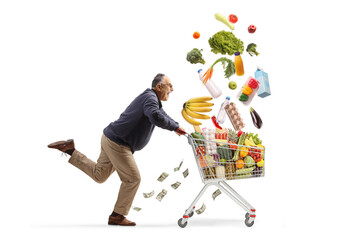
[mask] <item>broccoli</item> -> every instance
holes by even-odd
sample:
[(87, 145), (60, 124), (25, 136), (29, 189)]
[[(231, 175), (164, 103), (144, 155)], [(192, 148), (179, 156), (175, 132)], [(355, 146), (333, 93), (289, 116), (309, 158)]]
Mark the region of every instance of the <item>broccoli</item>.
[(205, 64), (205, 61), (202, 57), (202, 53), (201, 55), (202, 48), (201, 50), (199, 50), (196, 48), (192, 49), (191, 51), (187, 53), (187, 58), (186, 56), (187, 61), (188, 61), (192, 64), (200, 63)]
[(253, 56), (254, 53), (257, 57), (259, 54), (261, 54), (256, 51), (257, 45), (254, 43), (250, 43), (247, 47), (246, 51), (251, 55), (249, 56)]

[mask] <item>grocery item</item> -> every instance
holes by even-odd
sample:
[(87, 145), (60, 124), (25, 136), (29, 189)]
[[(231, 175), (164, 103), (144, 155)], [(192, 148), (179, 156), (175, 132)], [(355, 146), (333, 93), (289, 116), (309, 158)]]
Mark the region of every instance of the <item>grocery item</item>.
[(248, 150), (249, 152), (248, 148), (244, 147), (241, 147), (240, 152), (240, 156), (243, 158), (247, 156), (248, 154)]
[(254, 25), (250, 25), (248, 28), (248, 32), (250, 33), (254, 33), (256, 30), (256, 26)]
[[(253, 98), (259, 89), (261, 85), (257, 80), (250, 76), (244, 84), (238, 94), (237, 97), (244, 105), (249, 105), (252, 101)], [(249, 84), (254, 87), (257, 86), (256, 88), (251, 88), (249, 85)]]
[(192, 64), (194, 64), (198, 63), (205, 64), (205, 60), (202, 57), (202, 52), (201, 54), (202, 49), (200, 50), (196, 48), (193, 48), (192, 50), (187, 53), (187, 55), (186, 60)]
[(237, 170), (238, 169), (240, 169), (244, 167), (244, 161), (240, 159), (235, 162)]
[(212, 116), (211, 119), (214, 125), (217, 129), (221, 129), (223, 128), (219, 125), (215, 116)]
[[(232, 160), (235, 161), (239, 160), (241, 148), (241, 146), (238, 146), (236, 151), (235, 152), (233, 157)], [(239, 138), (238, 143), (238, 145), (243, 145), (246, 138), (247, 134), (243, 133)]]
[(201, 97), (189, 99), (188, 101), (183, 104), (183, 108), (181, 112), (182, 115), (185, 120), (189, 123), (194, 126), (198, 126), (202, 124), (202, 123), (195, 120), (194, 118), (201, 119), (210, 119), (209, 115), (198, 113), (199, 112), (209, 112), (213, 109), (209, 108), (209, 107), (213, 106), (213, 103), (206, 102), (213, 99), (211, 98), (213, 97), (206, 97), (208, 96), (204, 97)]
[(259, 167), (263, 167), (264, 165), (264, 161), (262, 158), (261, 160), (257, 162), (257, 166)]
[(243, 93), (248, 96), (252, 93), (253, 89), (248, 86), (249, 85), (244, 85), (242, 89), (242, 93)]
[(248, 86), (253, 89), (256, 89), (257, 88), (259, 84), (258, 84), (257, 80), (256, 80), (252, 78), (248, 81)]
[(254, 142), (257, 146), (257, 147), (264, 148), (262, 145), (260, 145), (262, 142), (263, 141), (259, 139), (258, 134), (253, 135), (255, 134), (253, 133), (249, 133), (248, 136), (252, 138)]
[(232, 153), (231, 148), (230, 150), (227, 144), (222, 144), (217, 147), (217, 152), (219, 156), (220, 160), (221, 159), (229, 160), (232, 159)]
[(232, 55), (236, 52), (240, 52), (242, 54), (244, 50), (243, 42), (239, 39), (235, 37), (235, 36), (232, 32), (228, 32), (223, 30), (216, 33), (210, 38), (209, 38), (208, 42), (211, 48), (211, 51), (216, 54), (220, 53), (223, 55), (227, 54), (231, 56)]
[(217, 129), (219, 128), (215, 129), (215, 139), (218, 143), (219, 142), (227, 143), (227, 132), (226, 128), (225, 130)]
[(230, 14), (229, 17), (229, 22), (234, 23), (236, 23), (238, 21), (238, 17), (236, 15), (232, 14)]
[(199, 119), (209, 119), (211, 118), (207, 115), (198, 113), (192, 111), (188, 108), (185, 108), (186, 113), (191, 117)]
[(200, 37), (200, 33), (198, 32), (194, 32), (193, 34), (193, 38), (196, 39), (198, 39)]
[(244, 159), (245, 165), (246, 168), (253, 167), (255, 165), (255, 161), (252, 157), (248, 155), (248, 157), (247, 155)]
[(216, 178), (225, 178), (225, 167), (223, 166), (219, 166), (215, 167)]
[(231, 103), (225, 106), (225, 110), (235, 130), (238, 131), (245, 127), (245, 125), (243, 122), (242, 118), (241, 118), (239, 113), (234, 102), (231, 102)]
[(234, 53), (235, 57), (234, 62), (235, 65), (236, 75), (240, 76), (244, 75), (244, 69), (243, 62), (241, 57), (240, 52), (236, 52)]
[(234, 25), (223, 15), (219, 13), (216, 13), (215, 15), (215, 19), (223, 23), (228, 26), (231, 30), (234, 30)]
[(239, 138), (237, 133), (232, 129), (228, 129), (228, 141), (231, 142), (237, 143)]
[(219, 110), (217, 117), (217, 122), (221, 124), (223, 124), (225, 122), (226, 116), (225, 105), (226, 107), (229, 103), (230, 98), (228, 95), (225, 100), (222, 104)]
[(259, 130), (262, 126), (262, 124), (263, 124), (261, 119), (258, 113), (251, 107), (250, 108), (250, 114), (253, 122), (256, 128), (257, 127)]
[[(206, 154), (208, 155), (217, 154), (217, 147), (215, 141), (215, 130), (211, 129), (203, 129), (203, 135), (206, 141), (205, 144)], [(210, 141), (214, 141), (215, 142), (210, 142)]]
[(240, 96), (239, 100), (244, 102), (248, 100), (249, 96), (243, 93), (240, 95)]
[(268, 74), (261, 69), (260, 68), (256, 68), (258, 69), (255, 72), (255, 78), (260, 84), (260, 86), (257, 94), (258, 96), (263, 98), (267, 96), (271, 95), (269, 83), (268, 76)]
[(186, 121), (192, 125), (201, 125), (202, 123), (197, 121), (192, 118), (188, 116), (185, 110), (186, 109), (182, 109), (181, 113), (183, 117)]
[(231, 90), (234, 90), (238, 87), (237, 86), (236, 82), (232, 81), (230, 81), (228, 85)]
[(235, 75), (235, 66), (234, 62), (229, 59), (225, 57), (221, 57), (216, 60), (205, 73), (203, 76), (203, 82), (204, 84), (209, 80), (211, 79), (213, 72), (214, 66), (219, 62), (221, 62), (223, 66), (223, 69), (225, 69), (224, 74), (225, 72), (225, 78), (230, 78), (234, 73)]
[(257, 49), (256, 51), (257, 45), (255, 43), (251, 43), (249, 44), (248, 45), (246, 51), (248, 52), (250, 56), (253, 56), (255, 54), (257, 56), (261, 53), (257, 52)]
[(233, 161), (227, 161), (226, 164), (225, 169), (225, 173), (226, 179), (231, 180), (231, 179), (235, 179), (235, 175), (236, 169), (235, 162)]
[[(220, 95), (221, 97), (222, 92), (210, 78), (206, 83), (204, 83), (205, 86), (213, 98), (217, 99)], [(203, 82), (204, 82), (203, 74), (202, 69), (199, 69), (198, 71), (200, 80)]]
[[(253, 167), (248, 167), (240, 169), (237, 169), (236, 172), (237, 175), (247, 174), (252, 172), (255, 168), (255, 166), (251, 166)], [(245, 165), (246, 167), (246, 163), (245, 161)]]

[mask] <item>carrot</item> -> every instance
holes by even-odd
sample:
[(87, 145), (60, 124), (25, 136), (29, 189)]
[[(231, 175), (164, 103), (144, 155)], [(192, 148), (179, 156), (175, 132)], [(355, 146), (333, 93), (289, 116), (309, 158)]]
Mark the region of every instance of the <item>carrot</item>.
[(210, 74), (209, 79), (211, 79), (213, 73), (213, 69), (212, 67), (210, 72), (209, 76)]
[[(203, 84), (206, 84), (208, 77), (209, 69), (208, 69), (203, 76), (204, 80), (203, 78)], [(205, 75), (205, 79), (204, 77)]]
[[(204, 80), (205, 81), (205, 85), (207, 81), (211, 79), (213, 71), (213, 68), (211, 68), (211, 69)], [(205, 80), (206, 78), (206, 82)]]

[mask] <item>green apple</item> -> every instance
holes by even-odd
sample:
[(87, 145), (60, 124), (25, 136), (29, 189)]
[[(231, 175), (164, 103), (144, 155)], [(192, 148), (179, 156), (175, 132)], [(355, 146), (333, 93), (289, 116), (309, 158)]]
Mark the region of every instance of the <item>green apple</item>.
[(230, 89), (234, 90), (238, 87), (237, 86), (236, 82), (232, 81), (230, 81), (228, 86), (229, 86)]

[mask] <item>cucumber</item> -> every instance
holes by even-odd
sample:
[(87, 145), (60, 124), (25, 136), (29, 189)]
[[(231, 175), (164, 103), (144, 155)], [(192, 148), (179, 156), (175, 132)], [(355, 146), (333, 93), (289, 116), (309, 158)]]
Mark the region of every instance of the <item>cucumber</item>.
[(252, 172), (255, 168), (255, 165), (254, 167), (239, 169), (236, 170), (236, 174), (239, 175), (248, 174)]

